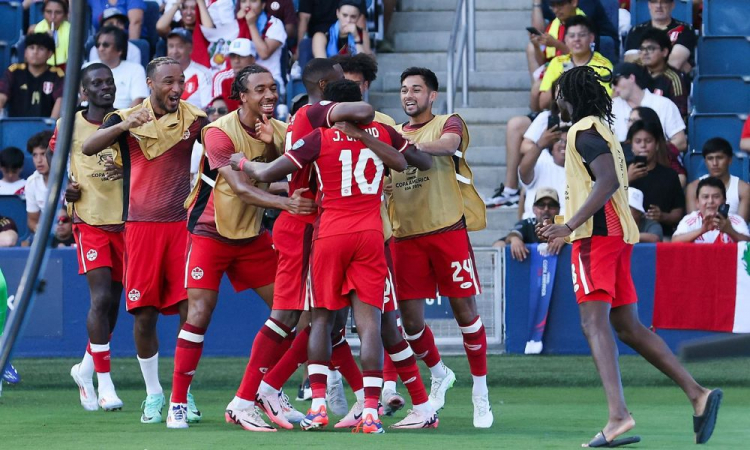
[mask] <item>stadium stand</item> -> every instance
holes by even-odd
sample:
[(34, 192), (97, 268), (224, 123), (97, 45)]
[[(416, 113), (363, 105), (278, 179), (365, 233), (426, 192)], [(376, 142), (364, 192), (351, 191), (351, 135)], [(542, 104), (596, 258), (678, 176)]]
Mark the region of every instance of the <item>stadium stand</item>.
[(746, 36), (728, 37), (703, 36), (699, 39), (697, 53), (696, 57), (700, 75), (726, 75), (741, 76), (750, 74), (750, 40)]
[(21, 197), (14, 195), (0, 195), (0, 209), (5, 217), (10, 217), (15, 222), (18, 232), (18, 245), (29, 237), (29, 232), (26, 214), (26, 203)]
[(701, 76), (697, 77), (694, 83), (693, 102), (696, 112), (703, 113), (734, 113), (741, 114), (747, 112), (748, 105), (750, 105), (750, 76)]
[[(707, 173), (701, 150), (706, 141), (719, 135), (735, 145), (739, 143), (743, 124), (748, 116), (740, 114), (694, 114), (689, 119), (689, 150), (685, 155), (684, 164), (688, 172), (688, 181), (694, 180)], [(730, 167), (731, 174), (739, 177), (744, 180), (750, 179), (750, 160), (744, 152), (736, 152)]]
[(23, 10), (21, 2), (11, 1), (0, 1), (0, 41), (6, 42), (10, 45), (14, 45), (23, 34), (22, 28), (23, 24)]
[(750, 9), (746, 0), (706, 0), (704, 4), (703, 21), (704, 19), (703, 30), (705, 36), (750, 36)]
[(160, 17), (159, 4), (153, 1), (146, 1), (145, 3), (146, 7), (144, 12), (144, 16), (141, 36), (150, 44), (150, 51), (146, 53), (149, 57), (155, 51), (159, 37), (156, 31), (156, 23)]
[[(640, 23), (650, 20), (650, 16), (648, 8), (649, 0), (631, 0), (631, 25), (634, 26)], [(692, 0), (675, 0), (675, 7), (671, 15), (677, 20), (691, 24), (693, 23)]]
[[(26, 143), (31, 136), (36, 133), (43, 130), (53, 130), (55, 126), (55, 120), (48, 118), (5, 118), (0, 121), (0, 148), (4, 148), (10, 146), (15, 146), (25, 150)], [(24, 161), (24, 168), (21, 174), (21, 178), (26, 178), (34, 172), (34, 166), (32, 158), (26, 157)]]

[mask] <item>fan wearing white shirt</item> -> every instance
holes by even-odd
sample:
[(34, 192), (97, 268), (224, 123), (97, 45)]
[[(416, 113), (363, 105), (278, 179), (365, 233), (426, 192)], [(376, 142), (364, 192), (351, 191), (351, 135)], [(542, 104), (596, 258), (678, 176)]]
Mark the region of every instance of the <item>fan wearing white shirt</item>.
[(106, 26), (99, 30), (95, 37), (95, 44), (102, 62), (112, 70), (116, 86), (116, 98), (114, 104), (115, 109), (123, 109), (138, 105), (150, 94), (146, 82), (146, 74), (144, 69), (140, 64), (136, 64), (126, 61), (127, 53), (127, 35), (124, 30), (111, 26)]
[[(127, 15), (118, 8), (114, 7), (105, 9), (100, 20), (100, 27), (111, 26), (119, 28), (127, 32), (128, 24), (128, 20)], [(134, 44), (128, 41), (127, 46), (127, 54), (126, 61), (138, 64), (142, 64), (140, 49)], [(100, 62), (99, 52), (96, 46), (93, 46), (90, 51), (88, 59), (89, 63)]]
[(186, 101), (202, 109), (206, 108), (212, 99), (211, 94), (211, 81), (212, 77), (209, 69), (191, 60), (193, 48), (193, 37), (191, 32), (183, 28), (175, 28), (168, 34), (167, 41), (167, 56), (178, 61), (185, 76), (185, 88), (181, 98)]
[(717, 239), (720, 243), (730, 243), (744, 241), (750, 241), (750, 232), (746, 223), (740, 216), (730, 213), (724, 214), (719, 208), (726, 203), (725, 185), (720, 179), (713, 177), (703, 178), (698, 184), (697, 193), (698, 210), (687, 215), (681, 220), (672, 238), (672, 242), (716, 243)]
[(681, 151), (685, 151), (687, 147), (686, 126), (676, 105), (667, 98), (653, 94), (648, 88), (653, 81), (648, 73), (642, 67), (632, 63), (620, 63), (614, 68), (613, 83), (615, 95), (612, 105), (612, 112), (614, 116), (614, 131), (620, 143), (626, 141), (629, 127), (628, 120), (632, 109), (639, 106), (649, 107), (657, 113), (667, 139)]
[[(534, 217), (533, 205), (537, 189), (541, 186), (554, 189), (560, 198), (564, 196), (566, 184), (564, 164), (565, 164), (565, 151), (567, 143), (567, 127), (562, 132), (557, 124), (550, 128), (544, 129), (540, 137), (536, 139), (528, 131), (534, 132), (531, 127), (524, 136), (521, 146), (521, 160), (518, 167), (520, 184), (526, 191), (524, 204), (523, 219)], [(560, 214), (564, 214), (564, 202), (560, 207)]]
[(36, 231), (41, 211), (46, 202), (48, 191), (47, 185), (49, 173), (49, 166), (46, 154), (49, 143), (52, 136), (53, 132), (48, 130), (37, 133), (30, 138), (27, 143), (27, 150), (32, 156), (36, 171), (27, 178), (25, 189), (26, 201), (27, 221), (30, 232), (35, 233)]
[(20, 177), (24, 164), (24, 155), (22, 151), (15, 147), (8, 147), (0, 151), (0, 171), (2, 174), (2, 179), (0, 179), (0, 195), (19, 195), (23, 194), (26, 180)]

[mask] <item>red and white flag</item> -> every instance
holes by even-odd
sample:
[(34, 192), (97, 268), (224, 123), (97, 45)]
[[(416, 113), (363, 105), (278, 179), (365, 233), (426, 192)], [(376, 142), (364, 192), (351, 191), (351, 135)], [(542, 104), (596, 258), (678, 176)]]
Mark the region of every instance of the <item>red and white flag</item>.
[(682, 329), (740, 333), (750, 333), (750, 245), (746, 242), (735, 244), (712, 245), (704, 244), (678, 244), (674, 243), (658, 244), (656, 254), (656, 272), (653, 326), (658, 329)]

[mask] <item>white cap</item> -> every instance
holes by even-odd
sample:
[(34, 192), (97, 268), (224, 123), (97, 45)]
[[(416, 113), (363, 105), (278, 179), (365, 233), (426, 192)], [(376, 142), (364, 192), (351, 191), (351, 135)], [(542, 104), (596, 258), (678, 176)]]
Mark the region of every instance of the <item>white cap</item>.
[(243, 38), (237, 38), (231, 42), (227, 54), (234, 54), (245, 57), (250, 56), (256, 57), (256, 55), (254, 47), (252, 43), (249, 39)]
[(645, 213), (643, 205), (643, 201), (644, 197), (643, 192), (638, 189), (631, 187), (628, 188), (629, 198), (629, 206), (641, 212), (641, 213)]

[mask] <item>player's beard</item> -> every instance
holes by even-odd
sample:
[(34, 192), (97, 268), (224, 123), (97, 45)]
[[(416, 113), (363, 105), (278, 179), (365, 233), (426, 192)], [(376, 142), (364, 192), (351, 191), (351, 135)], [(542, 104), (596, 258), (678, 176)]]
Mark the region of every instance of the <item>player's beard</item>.
[(413, 112), (408, 112), (404, 107), (404, 112), (410, 117), (416, 117), (422, 114), (426, 111), (427, 111), (430, 106), (430, 103), (428, 99), (424, 104), (420, 104), (416, 101), (416, 107), (417, 109)]

